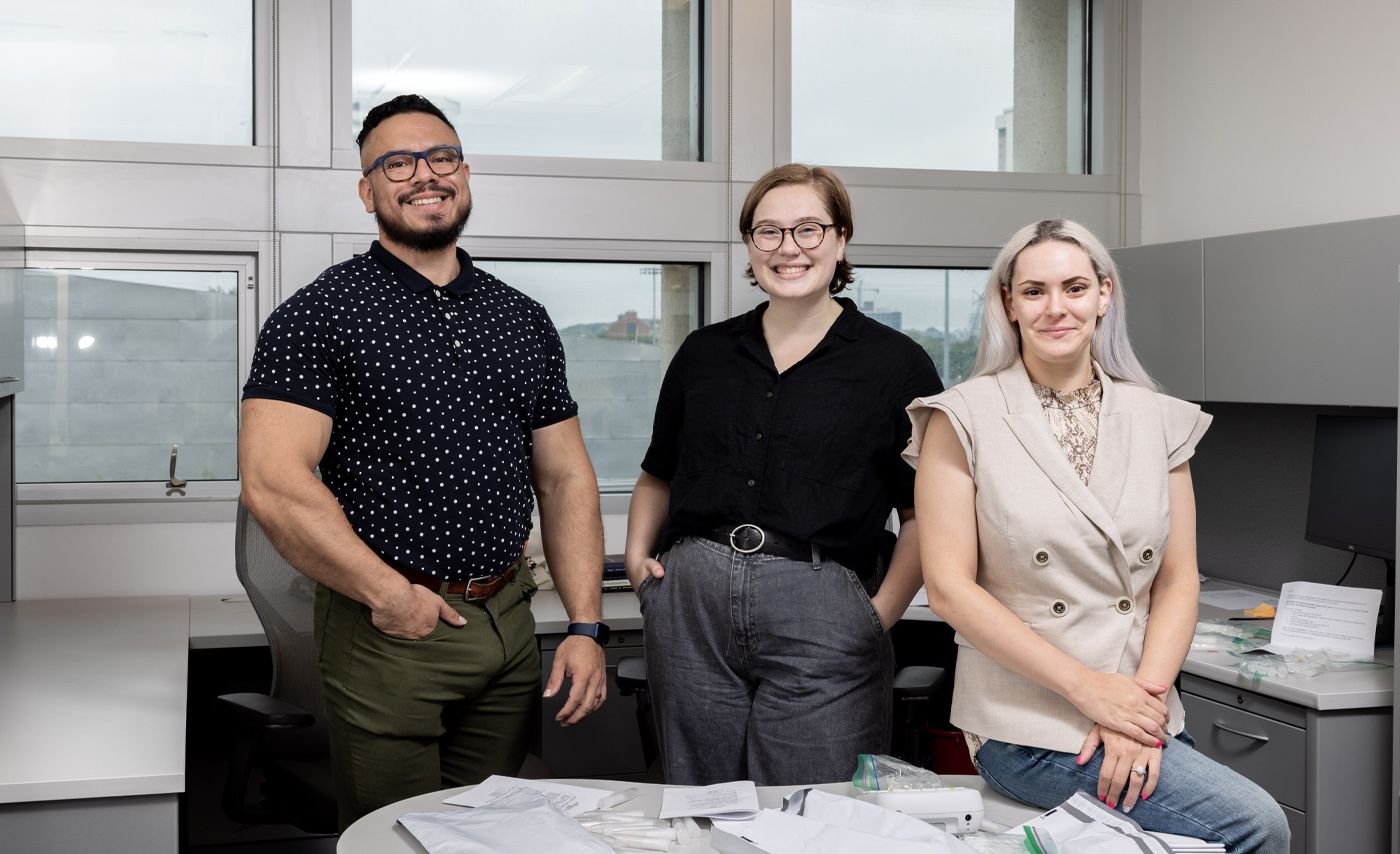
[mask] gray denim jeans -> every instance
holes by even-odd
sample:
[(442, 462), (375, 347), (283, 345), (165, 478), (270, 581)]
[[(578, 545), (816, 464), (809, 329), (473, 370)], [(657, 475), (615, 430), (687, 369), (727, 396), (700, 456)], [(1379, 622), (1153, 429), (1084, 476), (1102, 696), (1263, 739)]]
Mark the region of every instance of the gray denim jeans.
[(761, 785), (803, 785), (851, 779), (860, 753), (886, 752), (891, 738), (893, 649), (858, 575), (818, 553), (810, 562), (741, 553), (708, 540), (687, 537), (659, 558), (667, 573), (662, 579), (645, 579), (638, 591), (643, 615), (648, 678), (667, 783), (698, 785), (749, 778)]

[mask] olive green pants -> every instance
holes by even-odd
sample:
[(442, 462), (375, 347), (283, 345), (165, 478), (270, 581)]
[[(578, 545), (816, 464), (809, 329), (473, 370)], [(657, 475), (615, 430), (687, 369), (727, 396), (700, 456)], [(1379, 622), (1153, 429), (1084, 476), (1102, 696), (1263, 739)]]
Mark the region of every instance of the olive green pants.
[(429, 636), (413, 642), (389, 637), (372, 626), (369, 607), (322, 586), (317, 589), (315, 631), (329, 730), (341, 829), (364, 814), (404, 798), (452, 786), (475, 784), (491, 774), (515, 775), (523, 762), (541, 691), (540, 660), (529, 601), (536, 588), (527, 568), (489, 599), (467, 603), (460, 594), (443, 596), (468, 622), (460, 629), (440, 621)]

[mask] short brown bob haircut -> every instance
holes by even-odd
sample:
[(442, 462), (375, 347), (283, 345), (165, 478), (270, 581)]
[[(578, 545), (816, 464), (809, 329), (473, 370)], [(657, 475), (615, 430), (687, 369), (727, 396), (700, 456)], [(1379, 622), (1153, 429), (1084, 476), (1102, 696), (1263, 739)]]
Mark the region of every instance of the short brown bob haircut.
[[(793, 163), (773, 168), (758, 179), (750, 189), (741, 207), (739, 229), (742, 238), (747, 244), (757, 205), (768, 192), (780, 186), (791, 185), (810, 186), (821, 199), (829, 214), (832, 223), (846, 240), (850, 241), (853, 235), (852, 205), (847, 190), (839, 177), (829, 168)], [(832, 279), (828, 286), (831, 294), (841, 293), (854, 279), (854, 268), (844, 257), (837, 261)], [(745, 275), (753, 285), (757, 284), (751, 265), (746, 267)]]

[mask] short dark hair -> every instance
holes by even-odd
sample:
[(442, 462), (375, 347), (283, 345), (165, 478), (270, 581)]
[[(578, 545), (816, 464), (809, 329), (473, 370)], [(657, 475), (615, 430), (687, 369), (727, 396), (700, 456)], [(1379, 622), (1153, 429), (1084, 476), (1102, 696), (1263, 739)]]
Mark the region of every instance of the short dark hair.
[(436, 117), (455, 132), (455, 128), (442, 111), (428, 99), (416, 94), (402, 94), (372, 108), (365, 117), (361, 130), (355, 140), (358, 147), (362, 149), (367, 138), (377, 126), (390, 117), (405, 113), (422, 113)]
[[(768, 192), (778, 187), (788, 185), (810, 186), (822, 201), (829, 213), (833, 224), (848, 242), (853, 236), (853, 220), (852, 205), (847, 191), (841, 179), (830, 169), (819, 166), (815, 167), (797, 163), (792, 163), (770, 169), (752, 185), (741, 207), (739, 222), (740, 237), (747, 242), (757, 206)], [(832, 279), (828, 286), (829, 292), (834, 295), (844, 290), (854, 279), (854, 268), (844, 257), (837, 261)], [(755, 285), (756, 281), (751, 265), (746, 268), (745, 275)]]

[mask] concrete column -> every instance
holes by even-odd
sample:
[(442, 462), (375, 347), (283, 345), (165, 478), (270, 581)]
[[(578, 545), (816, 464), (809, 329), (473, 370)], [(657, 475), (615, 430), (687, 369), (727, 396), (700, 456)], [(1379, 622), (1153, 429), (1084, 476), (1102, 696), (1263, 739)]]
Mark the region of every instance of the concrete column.
[(691, 78), (691, 70), (694, 63), (692, 52), (694, 41), (692, 3), (688, 0), (664, 0), (662, 16), (662, 160), (699, 160), (699, 153), (697, 149), (695, 87)]
[(1066, 169), (1067, 85), (1067, 38), (1070, 3), (1065, 0), (1016, 0), (1014, 18), (1014, 66), (1013, 89), (1014, 117), (1012, 147), (1012, 163), (1017, 172), (1064, 173)]

